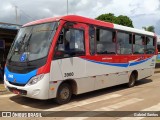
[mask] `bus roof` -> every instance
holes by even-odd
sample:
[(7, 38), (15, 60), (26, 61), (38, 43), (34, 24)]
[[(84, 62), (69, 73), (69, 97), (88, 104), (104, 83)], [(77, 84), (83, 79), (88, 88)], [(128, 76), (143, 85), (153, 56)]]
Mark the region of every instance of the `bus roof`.
[(141, 34), (152, 36), (156, 36), (155, 35), (154, 33), (142, 30), (129, 27), (124, 26), (111, 23), (98, 20), (93, 19), (80, 16), (74, 15), (66, 15), (68, 16), (55, 17), (42, 19), (31, 22), (28, 23), (23, 26), (23, 27), (32, 25), (44, 23), (48, 22), (52, 22), (56, 21), (63, 20), (74, 22), (79, 22), (84, 23), (91, 24), (99, 26), (111, 28), (119, 30), (131, 32)]

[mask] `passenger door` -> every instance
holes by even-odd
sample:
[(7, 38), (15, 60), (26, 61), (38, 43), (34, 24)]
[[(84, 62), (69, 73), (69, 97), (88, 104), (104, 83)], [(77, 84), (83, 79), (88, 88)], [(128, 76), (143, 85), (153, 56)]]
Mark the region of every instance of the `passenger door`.
[(78, 89), (78, 93), (81, 93), (86, 91), (90, 91), (90, 88), (87, 86), (91, 84), (83, 84), (87, 82), (86, 78), (85, 80), (86, 74), (86, 69), (85, 62), (87, 62), (80, 57), (87, 55), (86, 54), (86, 46), (85, 42), (87, 38), (87, 34), (88, 26), (84, 24), (80, 23), (68, 23), (70, 22), (66, 23), (61, 31), (61, 33), (59, 36), (55, 50), (54, 56), (51, 67), (51, 77), (50, 75), (51, 81), (56, 80), (61, 80), (72, 79), (76, 80)]
[(53, 69), (51, 70), (53, 74), (53, 76), (50, 76), (56, 80), (61, 80), (73, 78), (80, 78), (85, 76), (85, 62), (81, 59), (78, 57), (86, 55), (85, 54), (85, 26), (84, 24), (76, 23), (68, 23), (70, 22), (66, 23), (62, 30), (56, 45), (53, 61)]

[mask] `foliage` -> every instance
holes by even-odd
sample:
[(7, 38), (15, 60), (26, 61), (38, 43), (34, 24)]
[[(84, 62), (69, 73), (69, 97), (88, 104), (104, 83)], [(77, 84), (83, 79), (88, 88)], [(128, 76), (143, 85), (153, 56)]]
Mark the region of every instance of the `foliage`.
[(154, 32), (155, 32), (155, 27), (153, 26), (149, 26), (147, 27), (142, 27), (145, 31)]
[(100, 20), (107, 22), (109, 22), (121, 25), (131, 27), (133, 27), (132, 20), (127, 16), (120, 15), (117, 17), (113, 14), (111, 13), (107, 13), (109, 14), (103, 14), (99, 16), (95, 19)]

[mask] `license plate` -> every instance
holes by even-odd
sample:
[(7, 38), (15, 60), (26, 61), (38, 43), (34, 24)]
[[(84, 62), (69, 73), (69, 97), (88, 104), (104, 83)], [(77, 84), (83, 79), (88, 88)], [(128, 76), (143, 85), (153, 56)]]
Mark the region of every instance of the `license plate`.
[(18, 95), (21, 93), (17, 90), (13, 90), (14, 95), (15, 94), (19, 94)]

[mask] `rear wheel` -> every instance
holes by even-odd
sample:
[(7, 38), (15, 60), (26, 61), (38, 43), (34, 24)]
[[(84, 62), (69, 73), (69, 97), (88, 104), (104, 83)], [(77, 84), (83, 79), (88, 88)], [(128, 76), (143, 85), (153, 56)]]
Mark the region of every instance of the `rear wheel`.
[(59, 104), (64, 104), (69, 102), (71, 98), (72, 94), (71, 86), (70, 85), (66, 83), (62, 83), (59, 88), (57, 93), (56, 102)]
[(136, 80), (136, 76), (133, 74), (131, 74), (130, 77), (128, 84), (129, 89), (130, 87), (134, 87)]

